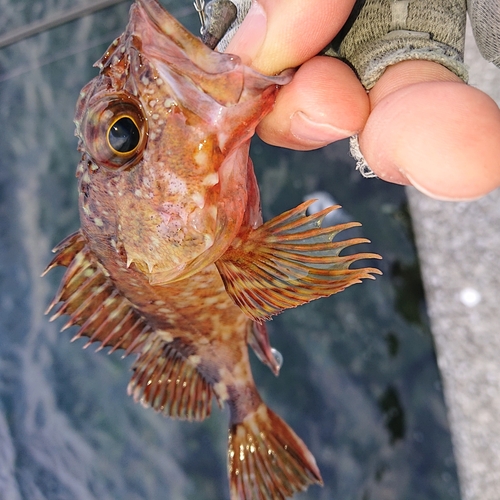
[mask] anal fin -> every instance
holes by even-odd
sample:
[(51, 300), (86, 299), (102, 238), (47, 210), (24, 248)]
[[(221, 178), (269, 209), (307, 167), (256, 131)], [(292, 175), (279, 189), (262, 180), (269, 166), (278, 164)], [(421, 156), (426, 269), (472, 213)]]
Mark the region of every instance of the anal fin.
[(325, 216), (337, 207), (329, 207), (313, 215), (306, 216), (307, 208), (316, 200), (309, 200), (294, 208), (274, 218), (255, 229), (249, 229), (238, 237), (219, 260), (215, 262), (228, 293), (239, 307), (250, 317), (256, 321), (262, 321), (289, 308), (295, 307), (315, 299), (332, 295), (366, 278), (374, 279), (374, 274), (381, 274), (380, 270), (373, 268), (359, 268), (351, 269), (350, 265), (361, 259), (377, 259), (382, 258), (376, 253), (361, 253), (340, 256), (340, 252), (349, 246), (369, 242), (362, 238), (354, 238), (343, 241), (332, 241), (335, 236), (343, 230), (360, 225), (353, 222), (330, 227), (322, 228), (321, 223)]
[(268, 500), (283, 499), (291, 496), (296, 492), (305, 490), (311, 484), (322, 484), (321, 476), (313, 456), (302, 441), (284, 421), (270, 410), (265, 404), (261, 403), (257, 410), (249, 414), (241, 423), (235, 424), (230, 428), (228, 453), (228, 468), (231, 500), (257, 500), (264, 499)]

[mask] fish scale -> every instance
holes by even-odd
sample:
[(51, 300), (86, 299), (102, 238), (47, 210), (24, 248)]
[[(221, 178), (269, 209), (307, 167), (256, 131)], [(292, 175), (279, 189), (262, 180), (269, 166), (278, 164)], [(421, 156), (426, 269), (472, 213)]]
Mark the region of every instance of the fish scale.
[(280, 366), (269, 343), (265, 321), (282, 311), (337, 292), (381, 272), (373, 267), (349, 267), (358, 260), (380, 258), (374, 253), (340, 254), (345, 248), (368, 241), (361, 238), (332, 241), (339, 232), (359, 224), (351, 223), (322, 229), (323, 218), (338, 207), (330, 207), (314, 215), (307, 215), (312, 199), (263, 224), (257, 183), (249, 155), (249, 142), (259, 121), (271, 110), (279, 87), (291, 81), (291, 71), (274, 77), (262, 75), (243, 65), (237, 56), (214, 52), (180, 25), (154, 0), (139, 0), (131, 7), (129, 25), (96, 65), (101, 71), (80, 93), (75, 120), (82, 158), (77, 168), (81, 228), (58, 245), (46, 272), (57, 266), (68, 267), (49, 310), (59, 305), (51, 320), (68, 313), (70, 320), (62, 327), (80, 326), (74, 338), (88, 337), (88, 343), (136, 356), (127, 392), (139, 403), (172, 418), (198, 421), (210, 416), (213, 399), (229, 408), (228, 470), (231, 500), (282, 499), (322, 481), (315, 459), (301, 439), (263, 402), (254, 383), (249, 360), (248, 344), (260, 359), (278, 376)]

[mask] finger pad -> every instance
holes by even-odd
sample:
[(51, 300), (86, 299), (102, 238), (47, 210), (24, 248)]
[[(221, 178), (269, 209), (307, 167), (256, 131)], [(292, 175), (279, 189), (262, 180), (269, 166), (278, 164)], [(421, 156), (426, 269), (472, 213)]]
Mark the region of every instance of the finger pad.
[(317, 56), (301, 66), (295, 75), (291, 83), (281, 89), (278, 95), (274, 109), (259, 125), (258, 132), (264, 140), (280, 145), (291, 147), (303, 146), (290, 136), (290, 124), (292, 115), (297, 111), (301, 111), (314, 121), (331, 125), (340, 131), (344, 131), (344, 138), (362, 129), (368, 116), (369, 108), (368, 98), (365, 91), (350, 68), (339, 60), (324, 56)]

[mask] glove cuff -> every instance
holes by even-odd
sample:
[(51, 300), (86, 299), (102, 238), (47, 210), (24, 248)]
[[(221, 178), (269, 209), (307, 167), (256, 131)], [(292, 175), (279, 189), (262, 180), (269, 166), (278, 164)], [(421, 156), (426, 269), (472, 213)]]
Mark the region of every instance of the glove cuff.
[(443, 65), (465, 81), (469, 78), (463, 60), (463, 55), (465, 32), (466, 0), (378, 0), (358, 1), (358, 9), (354, 8), (351, 27), (340, 43), (337, 50), (338, 55), (348, 61), (354, 68), (366, 89), (372, 88), (388, 66), (406, 60), (422, 59), (436, 62)]

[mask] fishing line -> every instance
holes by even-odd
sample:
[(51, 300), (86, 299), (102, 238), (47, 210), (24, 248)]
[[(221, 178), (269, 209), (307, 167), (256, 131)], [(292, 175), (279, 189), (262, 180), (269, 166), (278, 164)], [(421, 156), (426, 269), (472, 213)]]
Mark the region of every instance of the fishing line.
[[(89, 6), (76, 8), (66, 12), (55, 15), (48, 19), (31, 24), (25, 27), (14, 30), (0, 37), (0, 48), (8, 46), (50, 29), (83, 17), (112, 6), (126, 1), (131, 2), (131, 0), (100, 0)], [(84, 44), (77, 44), (65, 50), (59, 51), (48, 56), (40, 58), (30, 64), (24, 64), (16, 68), (3, 72), (0, 63), (0, 83), (22, 75), (29, 72), (68, 57), (73, 56), (102, 44), (108, 43), (119, 35), (124, 30), (121, 28), (116, 30), (116, 33), (108, 33), (97, 38), (93, 38), (91, 42)], [(186, 17), (192, 13), (192, 7), (182, 7), (173, 12), (174, 16), (180, 19)], [(34, 25), (40, 25), (36, 30)], [(75, 13), (78, 9), (78, 15)]]
[(65, 11), (56, 13), (44, 19), (39, 20), (8, 32), (0, 37), (0, 49), (45, 31), (104, 9), (128, 0), (98, 0), (88, 5), (81, 5)]

